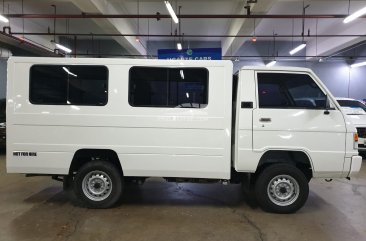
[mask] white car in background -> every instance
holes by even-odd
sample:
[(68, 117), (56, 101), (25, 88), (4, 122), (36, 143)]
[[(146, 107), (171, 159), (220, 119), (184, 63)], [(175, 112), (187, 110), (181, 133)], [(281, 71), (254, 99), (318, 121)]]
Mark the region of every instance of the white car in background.
[[(361, 101), (355, 99), (349, 98), (336, 98), (336, 99), (342, 108), (343, 111), (345, 112), (356, 128), (359, 136), (359, 148), (366, 148), (366, 105)], [(360, 150), (360, 154), (366, 155), (366, 150)]]

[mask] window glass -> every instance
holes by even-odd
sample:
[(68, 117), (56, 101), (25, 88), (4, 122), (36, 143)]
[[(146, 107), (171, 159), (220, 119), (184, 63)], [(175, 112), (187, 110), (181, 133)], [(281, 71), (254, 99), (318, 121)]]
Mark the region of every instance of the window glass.
[(129, 84), (129, 102), (131, 106), (150, 107), (191, 108), (204, 108), (208, 102), (208, 71), (204, 68), (172, 68), (150, 67), (133, 67), (130, 69)]
[(356, 108), (360, 108), (366, 112), (366, 106), (362, 103), (356, 100), (338, 100), (338, 103), (343, 107)]
[(326, 102), (326, 96), (321, 90), (310, 76), (305, 74), (270, 73), (258, 73), (258, 84), (259, 106), (262, 108), (296, 108), (319, 109), (325, 108)]
[(30, 101), (34, 104), (57, 105), (94, 105), (98, 106), (107, 104), (108, 94), (108, 69), (104, 66), (92, 66), (58, 65), (35, 65), (31, 67), (30, 74)]

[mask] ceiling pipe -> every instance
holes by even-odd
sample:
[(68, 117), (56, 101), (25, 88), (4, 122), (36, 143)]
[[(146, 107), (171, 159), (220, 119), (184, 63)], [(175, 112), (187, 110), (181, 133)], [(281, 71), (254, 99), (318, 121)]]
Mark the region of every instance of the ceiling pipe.
[[(136, 55), (116, 54), (100, 53), (96, 54), (90, 53), (78, 53), (74, 56), (76, 57), (81, 56), (91, 56), (112, 57), (120, 57), (141, 58), (156, 58), (159, 56), (155, 55)], [(273, 59), (273, 55), (263, 55), (265, 56), (251, 55), (246, 56), (244, 55), (225, 55), (227, 56), (222, 56), (223, 59), (233, 59), (237, 58), (238, 59), (242, 58), (243, 59), (247, 58), (254, 59)], [(299, 60), (304, 61), (304, 59), (308, 57), (315, 58), (324, 58), (328, 56), (314, 56), (316, 55), (310, 56), (296, 56), (280, 55), (275, 57), (277, 58), (275, 59), (280, 59), (282, 61)], [(332, 60), (340, 60), (344, 61), (346, 59), (352, 59), (355, 57), (353, 56), (340, 56), (338, 57), (333, 57)], [(366, 59), (366, 56), (359, 56), (356, 58), (361, 59)], [(319, 60), (313, 60), (313, 62), (317, 61)]]
[[(197, 37), (201, 38), (208, 37), (218, 38), (227, 37), (236, 37), (251, 38), (254, 36), (247, 34), (249, 35), (226, 35), (228, 34), (215, 35), (190, 34), (173, 35), (169, 34), (122, 34), (114, 33), (116, 34), (100, 33), (101, 34), (93, 33), (59, 33), (37, 32), (11, 32), (11, 34), (16, 35), (22, 35), (27, 36), (25, 35), (52, 36), (54, 35), (59, 36), (82, 36), (105, 37), (119, 37), (123, 36), (136, 37)], [(340, 35), (334, 34), (325, 34), (323, 35), (305, 35), (304, 38), (317, 37), (356, 37), (366, 37), (366, 35), (358, 34), (344, 34)], [(302, 35), (276, 35), (276, 38), (302, 37)], [(273, 34), (269, 35), (256, 35), (257, 38), (273, 38)]]
[[(100, 18), (131, 18), (158, 19), (169, 19), (172, 17), (170, 15), (156, 14), (100, 14), (93, 14), (83, 13), (81, 14), (4, 14), (5, 17), (10, 18), (27, 18), (50, 19), (60, 19), (58, 18), (67, 19), (77, 19)], [(348, 15), (329, 15), (324, 14), (314, 15), (289, 15), (285, 14), (271, 15), (252, 15), (230, 14), (205, 14), (207, 15), (199, 14), (187, 14), (183, 15), (180, 15), (180, 18), (185, 19), (305, 19), (345, 19)], [(366, 18), (366, 16), (363, 16), (359, 18)]]

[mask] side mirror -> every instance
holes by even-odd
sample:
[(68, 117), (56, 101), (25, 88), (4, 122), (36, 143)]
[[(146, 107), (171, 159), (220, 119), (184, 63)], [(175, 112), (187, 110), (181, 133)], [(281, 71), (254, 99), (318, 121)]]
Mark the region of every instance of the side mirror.
[(328, 96), (326, 94), (325, 98), (326, 97), (325, 105), (325, 109), (324, 113), (325, 115), (329, 115), (330, 114), (329, 110), (331, 109), (330, 104), (330, 100)]

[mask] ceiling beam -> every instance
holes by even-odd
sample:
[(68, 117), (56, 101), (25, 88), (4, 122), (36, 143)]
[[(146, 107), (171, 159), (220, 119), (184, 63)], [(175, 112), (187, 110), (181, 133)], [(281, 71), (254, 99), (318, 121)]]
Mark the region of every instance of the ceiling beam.
[[(254, 21), (256, 18), (251, 19), (253, 15), (248, 15), (244, 6), (245, 6), (243, 2), (241, 2), (236, 6), (237, 11), (236, 14), (239, 15), (247, 16), (247, 18), (233, 19), (230, 23), (227, 33), (231, 35), (248, 35), (253, 33), (254, 27)], [(232, 37), (228, 37), (222, 40), (222, 51), (223, 55), (234, 55), (244, 43), (249, 38)], [(260, 1), (250, 6), (250, 11), (257, 13), (265, 13), (257, 16), (276, 16), (274, 15), (263, 15), (270, 10), (277, 0), (267, 0), (265, 1)], [(255, 27), (260, 23), (261, 19), (259, 19), (255, 23)]]
[[(118, 3), (114, 1), (104, 0), (106, 1), (94, 0), (87, 1), (83, 0), (70, 0), (83, 12), (97, 12), (101, 14), (115, 14), (119, 13), (128, 14), (127, 10), (123, 7), (123, 3)], [(105, 18), (101, 19), (94, 19), (94, 22), (101, 28), (103, 32), (114, 33), (132, 32), (132, 33), (136, 32), (136, 28), (134, 25), (134, 23), (127, 19), (114, 19)], [(114, 37), (115, 42), (116, 41), (129, 53), (133, 55), (146, 55), (146, 50), (144, 46), (146, 46), (144, 39), (137, 43), (135, 38), (131, 36), (118, 36)]]
[(39, 45), (28, 40), (23, 38), (16, 37), (12, 35), (2, 32), (0, 32), (0, 45), (1, 45), (7, 48), (12, 51), (17, 50), (21, 50), (37, 56), (52, 57), (61, 57), (65, 55), (54, 53), (53, 50)]
[[(116, 37), (120, 36), (139, 37), (165, 37), (169, 38), (176, 37), (204, 38), (210, 37), (211, 38), (236, 37), (248, 38), (253, 37), (253, 34), (239, 34), (235, 35), (225, 34), (183, 34), (179, 35), (179, 34), (175, 35), (167, 34), (140, 34), (118, 33), (81, 33), (77, 32), (71, 33), (67, 33), (59, 32), (55, 33), (43, 32), (10, 32), (14, 35), (35, 36), (81, 36), (92, 37), (90, 36), (97, 37)], [(314, 34), (310, 34), (305, 36), (307, 38), (335, 38), (362, 37), (366, 37), (366, 34), (320, 34), (316, 35)], [(300, 34), (276, 34), (276, 39), (283, 38), (290, 39), (288, 38), (295, 38), (299, 38), (304, 37)], [(273, 34), (256, 34), (256, 38), (273, 38)]]
[[(335, 22), (330, 25), (321, 33), (319, 35), (325, 34), (332, 29), (337, 29), (337, 33), (340, 35), (344, 35), (346, 37), (335, 37), (331, 38), (325, 37), (314, 37), (307, 41), (306, 54), (308, 56), (330, 56), (344, 49), (352, 46), (358, 43), (366, 40), (366, 30), (364, 21), (360, 20), (361, 21), (356, 21), (349, 24), (345, 24), (337, 22)], [(315, 57), (308, 57), (309, 61), (310, 60)], [(357, 34), (353, 36), (353, 34)]]
[[(183, 14), (178, 17), (184, 19), (344, 19), (349, 15), (339, 14), (310, 14), (305, 16), (297, 14), (298, 15), (288, 14), (256, 14), (246, 15), (243, 10), (243, 14)], [(144, 19), (170, 19), (172, 16), (164, 14), (139, 14), (141, 15), (133, 14), (105, 14), (87, 13), (85, 12), (81, 14), (4, 14), (5, 17), (10, 18), (23, 18), (50, 19), (109, 19), (135, 19), (139, 18)], [(255, 9), (253, 4), (253, 6), (252, 11), (256, 10)], [(359, 18), (366, 18), (366, 16), (362, 16)], [(237, 5), (243, 6), (243, 4), (239, 4)]]

